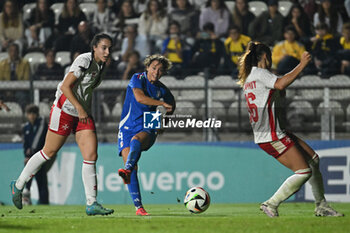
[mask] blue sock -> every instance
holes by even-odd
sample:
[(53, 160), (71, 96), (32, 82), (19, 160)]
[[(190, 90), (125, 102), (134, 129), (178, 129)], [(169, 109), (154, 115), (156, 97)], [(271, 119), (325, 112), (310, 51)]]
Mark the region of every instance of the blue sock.
[(135, 139), (130, 142), (130, 151), (127, 160), (125, 164), (125, 169), (132, 170), (133, 170), (140, 157), (141, 153), (141, 142)]
[(139, 183), (137, 173), (137, 169), (133, 169), (135, 170), (132, 170), (130, 180), (130, 184), (128, 184), (128, 189), (132, 199), (136, 208), (138, 208), (142, 206), (141, 197), (139, 186)]

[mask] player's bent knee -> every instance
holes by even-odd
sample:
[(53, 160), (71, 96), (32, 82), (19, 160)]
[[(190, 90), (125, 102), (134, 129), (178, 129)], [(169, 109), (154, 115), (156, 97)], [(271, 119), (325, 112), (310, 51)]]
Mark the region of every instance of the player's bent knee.
[(83, 153), (82, 155), (84, 160), (91, 161), (96, 161), (98, 157), (97, 153)]
[(132, 137), (131, 141), (134, 140), (138, 140), (139, 142), (141, 138), (138, 136), (136, 135)]
[(312, 169), (310, 168), (305, 168), (307, 169), (302, 169), (295, 171), (295, 174), (299, 175), (300, 178), (304, 180), (305, 180), (305, 183), (312, 175)]
[(55, 155), (56, 155), (58, 151), (57, 150), (53, 150), (47, 149), (44, 147), (42, 150), (45, 154), (47, 157), (51, 158)]

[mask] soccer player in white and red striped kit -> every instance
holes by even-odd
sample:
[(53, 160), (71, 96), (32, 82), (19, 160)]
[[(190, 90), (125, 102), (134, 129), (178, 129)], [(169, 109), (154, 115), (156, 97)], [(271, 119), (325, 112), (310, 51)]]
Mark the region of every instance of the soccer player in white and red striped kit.
[(50, 116), (50, 120), (45, 142), (43, 149), (36, 153), (30, 158), (17, 180), (11, 182), (10, 186), (13, 204), (19, 209), (22, 209), (22, 192), (25, 185), (36, 173), (46, 161), (50, 160), (59, 150), (63, 145), (70, 134), (75, 132), (75, 138), (84, 160), (82, 167), (82, 176), (86, 198), (86, 215), (106, 215), (114, 213), (114, 209), (105, 208), (97, 202), (97, 184), (96, 171), (97, 149), (97, 141), (95, 124), (91, 114), (92, 97), (93, 91), (103, 80), (105, 63), (110, 55), (110, 51), (113, 43), (112, 38), (106, 34), (102, 33), (95, 35), (91, 43), (91, 52), (85, 53), (78, 56), (72, 64), (69, 71), (58, 85), (56, 93), (56, 98), (52, 107)]
[(254, 134), (254, 141), (266, 152), (274, 157), (282, 164), (294, 172), (292, 176), (288, 177), (271, 198), (261, 204), (260, 208), (264, 213), (270, 217), (278, 217), (278, 206), (301, 188), (304, 183), (309, 181), (311, 185), (316, 204), (315, 213), (316, 216), (345, 216), (332, 208), (328, 205), (324, 196), (324, 191), (322, 175), (319, 169), (319, 158), (315, 151), (311, 148), (302, 140), (291, 133), (286, 131), (280, 123), (279, 117), (281, 113), (280, 96), (280, 92), (289, 86), (298, 76), (310, 61), (312, 56), (307, 52), (303, 53), (299, 64), (290, 72), (279, 78), (270, 71), (272, 62), (271, 51), (269, 47), (264, 44), (256, 42), (250, 42), (244, 55), (240, 58), (239, 83), (243, 89), (250, 117), (250, 121)]

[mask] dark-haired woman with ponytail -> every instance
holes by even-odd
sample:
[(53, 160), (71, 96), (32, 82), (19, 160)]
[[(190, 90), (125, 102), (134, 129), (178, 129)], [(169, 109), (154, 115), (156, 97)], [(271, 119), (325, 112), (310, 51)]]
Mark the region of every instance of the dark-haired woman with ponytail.
[(43, 149), (33, 155), (26, 165), (19, 177), (16, 181), (12, 181), (10, 185), (13, 203), (18, 209), (22, 209), (22, 191), (25, 185), (35, 174), (45, 162), (58, 152), (65, 142), (71, 132), (75, 133), (75, 138), (84, 159), (82, 167), (82, 175), (85, 191), (87, 205), (86, 210), (87, 215), (107, 215), (113, 213), (114, 210), (102, 207), (96, 200), (97, 192), (97, 184), (95, 163), (97, 159), (97, 140), (94, 121), (91, 115), (91, 110), (92, 92), (100, 83), (103, 77), (105, 64), (110, 54), (110, 50), (113, 43), (111, 37), (105, 34), (96, 34), (91, 43), (91, 52), (82, 54), (76, 58), (71, 66), (69, 71), (58, 85), (56, 93), (56, 98), (51, 109), (49, 127)]
[(285, 131), (280, 122), (279, 117), (281, 108), (280, 104), (280, 91), (285, 89), (295, 80), (311, 59), (310, 53), (306, 52), (303, 53), (299, 64), (290, 72), (279, 78), (270, 71), (272, 62), (270, 48), (263, 43), (250, 42), (245, 53), (240, 59), (239, 82), (244, 91), (251, 123), (254, 135), (254, 141), (266, 152), (275, 158), (284, 166), (292, 170), (294, 174), (285, 180), (285, 181), (271, 198), (261, 204), (260, 208), (264, 213), (270, 217), (278, 217), (278, 206), (301, 188), (304, 183), (309, 180), (315, 200), (316, 207), (315, 212), (315, 216), (344, 216), (329, 206), (324, 197), (324, 190), (322, 176), (319, 169), (319, 158), (315, 151), (311, 148), (302, 140), (291, 133)]

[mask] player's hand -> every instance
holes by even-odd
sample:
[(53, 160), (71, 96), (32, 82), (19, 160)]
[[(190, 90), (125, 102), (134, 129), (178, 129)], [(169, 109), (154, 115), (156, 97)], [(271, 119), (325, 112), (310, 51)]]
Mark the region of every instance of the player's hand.
[(78, 109), (78, 113), (79, 121), (84, 124), (89, 123), (90, 123), (89, 121), (89, 117), (85, 110), (83, 109), (79, 110)]
[(305, 66), (311, 61), (311, 56), (309, 52), (305, 51), (306, 52), (302, 52), (304, 53), (302, 54), (300, 63)]
[(173, 108), (173, 106), (164, 102), (162, 106), (165, 108), (167, 112), (171, 112)]

